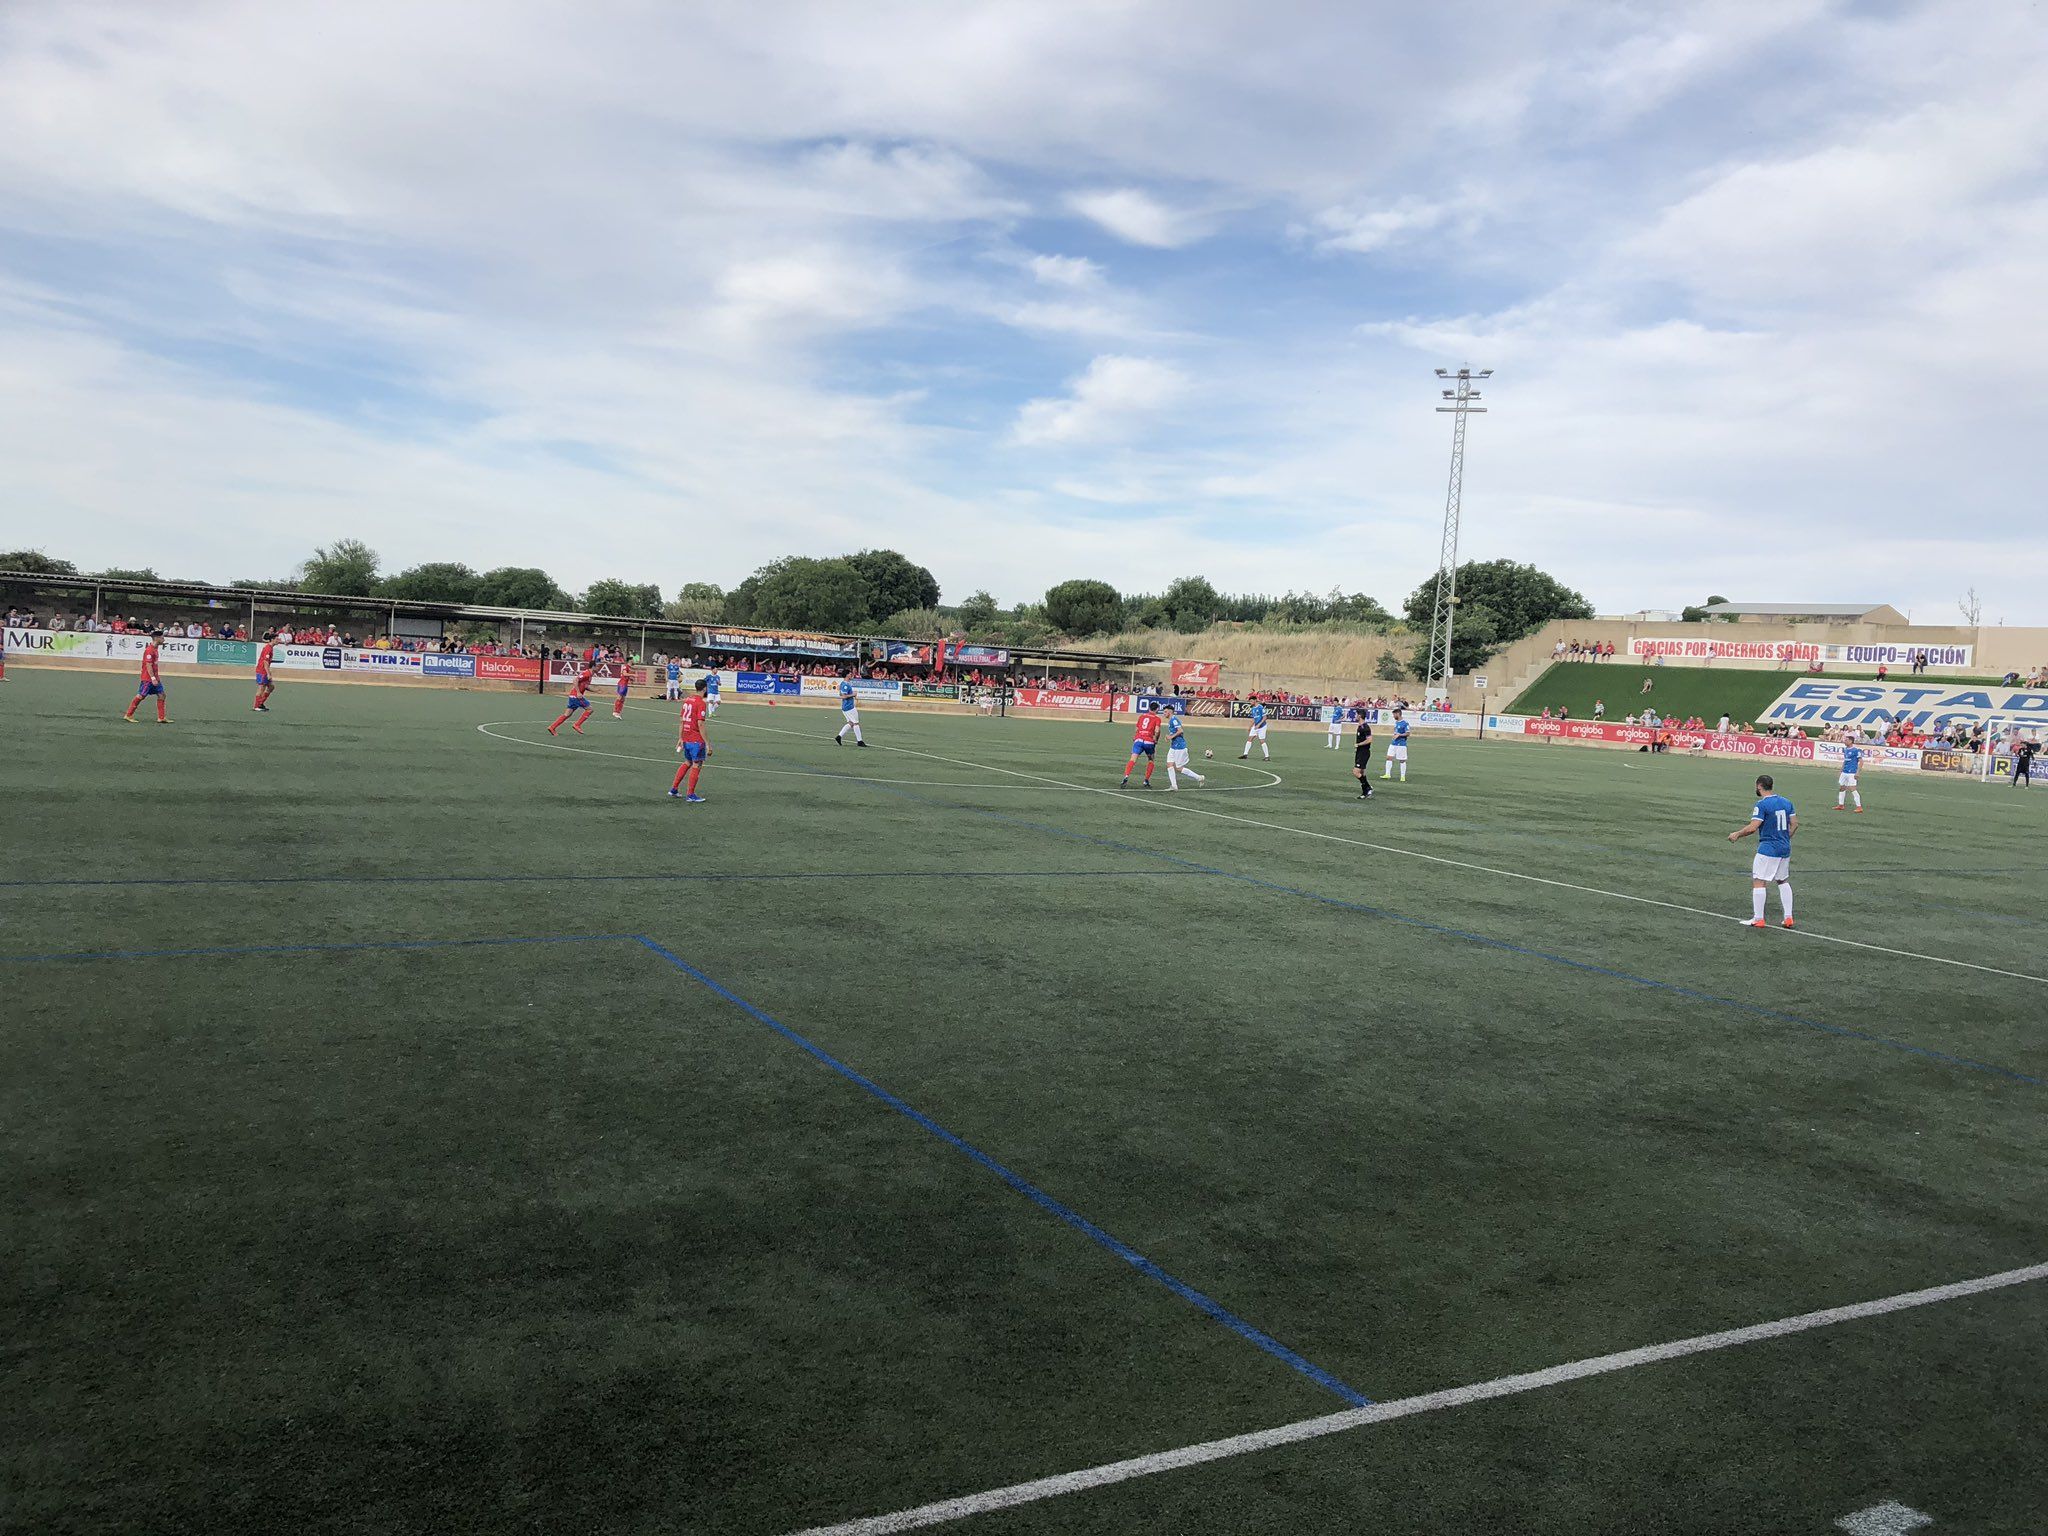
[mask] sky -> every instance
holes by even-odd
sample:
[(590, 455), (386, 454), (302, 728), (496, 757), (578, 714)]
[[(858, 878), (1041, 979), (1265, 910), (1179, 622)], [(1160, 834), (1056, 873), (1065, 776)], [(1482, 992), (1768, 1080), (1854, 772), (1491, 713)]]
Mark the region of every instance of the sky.
[(659, 4), (659, 0), (353, 0), (348, 4), (14, 0), (0, 8), (0, 545), (214, 581), (278, 576), (334, 537), (366, 539), (391, 570), (427, 560), (544, 567), (571, 590), (600, 577), (732, 585), (769, 558), (893, 546), (933, 569), (949, 602), (984, 587), (1008, 606), (1075, 575), (1146, 591), (1199, 572), (1229, 591), (1365, 591), (1396, 608), (1436, 564), (1450, 454), (1435, 368), (1493, 368), (1465, 471), (1463, 555), (1536, 562), (1611, 614), (1704, 600), (1891, 602), (1922, 622), (1953, 623), (1972, 589), (1985, 622), (2048, 624), (2048, 303), (2048, 30), (2038, 6), (1947, 3), (1315, 4), (1146, 0)]

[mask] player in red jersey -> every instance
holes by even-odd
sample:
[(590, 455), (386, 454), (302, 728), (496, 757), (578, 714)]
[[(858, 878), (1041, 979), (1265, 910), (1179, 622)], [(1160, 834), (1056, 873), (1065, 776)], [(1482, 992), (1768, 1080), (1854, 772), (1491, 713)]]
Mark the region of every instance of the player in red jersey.
[(255, 673), (257, 688), (253, 710), (267, 712), (267, 701), (274, 689), (271, 673), (275, 640), (266, 640), (261, 645), (256, 663)]
[(1135, 739), (1120, 787), (1127, 787), (1130, 776), (1142, 756), (1145, 762), (1144, 785), (1149, 789), (1155, 764), (1155, 750), (1161, 727), (1161, 716), (1156, 710), (1140, 713), (1136, 721)]
[(693, 694), (681, 703), (677, 750), (686, 760), (677, 771), (668, 794), (670, 798), (678, 798), (687, 777), (686, 803), (703, 803), (706, 798), (697, 793), (699, 778), (710, 749), (702, 731), (708, 712), (705, 679), (695, 681)]
[(594, 674), (594, 665), (587, 659), (578, 664), (578, 669), (563, 711), (548, 728), (550, 735), (554, 735), (562, 724), (581, 712), (583, 717), (577, 718), (571, 730), (582, 735), (591, 707), (587, 697)]
[(617, 680), (615, 703), (612, 718), (616, 721), (622, 721), (631, 679), (631, 671), (629, 663), (622, 658), (617, 664), (619, 668)]
[(153, 633), (146, 638), (137, 691), (123, 718), (134, 723), (137, 709), (145, 698), (153, 696), (156, 702), (156, 716), (159, 724), (168, 724), (165, 692), (160, 669), (159, 634)]

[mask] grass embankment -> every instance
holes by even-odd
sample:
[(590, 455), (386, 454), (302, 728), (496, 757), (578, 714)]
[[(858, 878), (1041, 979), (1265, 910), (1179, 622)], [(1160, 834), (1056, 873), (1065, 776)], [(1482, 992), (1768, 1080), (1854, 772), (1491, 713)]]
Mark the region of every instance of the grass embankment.
[[(1596, 700), (1605, 699), (1607, 719), (1615, 720), (1653, 705), (1661, 715), (1698, 716), (1713, 724), (1723, 712), (1736, 722), (1753, 721), (1788, 687), (1804, 674), (1798, 671), (1750, 670), (1709, 667), (1648, 666), (1617, 663), (1556, 663), (1510, 703), (1516, 714), (1539, 714), (1546, 706), (1554, 712), (1567, 707), (1574, 718), (1590, 718)], [(1652, 691), (1646, 695), (1641, 692), (1645, 678), (1652, 681)]]

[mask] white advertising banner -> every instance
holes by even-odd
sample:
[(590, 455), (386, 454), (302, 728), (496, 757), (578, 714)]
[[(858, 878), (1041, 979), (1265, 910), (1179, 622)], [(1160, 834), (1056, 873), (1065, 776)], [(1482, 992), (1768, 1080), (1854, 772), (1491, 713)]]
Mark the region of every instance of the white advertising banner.
[(2048, 726), (2048, 691), (1952, 683), (1885, 683), (1809, 678), (1792, 684), (1762, 715), (1761, 720), (1797, 724), (1808, 728), (1837, 726), (1884, 727), (1895, 722), (1911, 723), (1916, 729), (1938, 728), (1953, 721), (1973, 723), (2014, 716), (2036, 719)]
[[(92, 633), (7, 627), (0, 642), (8, 653), (57, 659), (137, 660), (142, 656), (148, 638), (139, 634)], [(163, 662), (197, 663), (199, 641), (182, 637), (160, 641), (160, 658)]]

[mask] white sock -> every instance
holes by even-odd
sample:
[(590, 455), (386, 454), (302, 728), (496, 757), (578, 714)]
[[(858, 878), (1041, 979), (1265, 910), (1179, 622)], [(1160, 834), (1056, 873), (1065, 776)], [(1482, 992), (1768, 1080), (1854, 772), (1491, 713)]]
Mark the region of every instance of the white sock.
[(1752, 894), (1753, 900), (1753, 914), (1754, 920), (1760, 922), (1764, 919), (1767, 893), (1766, 888), (1762, 886), (1753, 886)]
[(1266, 760), (1270, 760), (1270, 747), (1266, 744), (1261, 742), (1262, 755)]
[(1181, 770), (1188, 777), (1198, 783), (1205, 782), (1205, 776), (1197, 772), (1190, 767)]
[(1404, 761), (1400, 766), (1399, 771), (1399, 781), (1405, 782), (1407, 770), (1407, 765)]
[(1786, 920), (1791, 920), (1793, 916), (1793, 895), (1788, 881), (1777, 884), (1777, 888), (1782, 914)]
[(858, 743), (862, 743), (864, 739), (862, 733), (862, 728), (857, 724), (853, 726), (854, 739)]
[(1168, 768), (1169, 788), (1174, 790), (1178, 788), (1175, 765), (1169, 763)]
[(1861, 807), (1860, 789), (1852, 792), (1855, 806), (1859, 811)]
[(1390, 778), (1392, 773), (1392, 764), (1385, 764), (1383, 768), (1382, 776), (1383, 780)]
[(839, 733), (837, 733), (837, 739), (843, 740), (851, 726), (843, 725)]
[(1838, 790), (1837, 803), (1839, 809), (1845, 802), (1846, 796), (1846, 791)]

